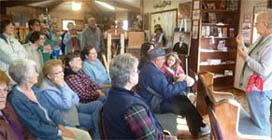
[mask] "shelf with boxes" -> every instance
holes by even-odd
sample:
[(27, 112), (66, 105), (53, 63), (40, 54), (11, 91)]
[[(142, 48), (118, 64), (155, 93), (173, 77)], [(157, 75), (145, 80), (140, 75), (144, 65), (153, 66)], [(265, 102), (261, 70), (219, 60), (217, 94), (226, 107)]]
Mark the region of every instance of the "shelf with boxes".
[(199, 15), (198, 26), (199, 34), (198, 38), (192, 41), (192, 46), (195, 46), (199, 49), (196, 49), (198, 53), (197, 58), (197, 63), (192, 63), (196, 65), (196, 69), (197, 73), (208, 72), (214, 73), (215, 86), (224, 86), (229, 87), (233, 86), (235, 73), (235, 67), (237, 51), (237, 45), (235, 37), (237, 36), (239, 28), (240, 12), (240, 0), (193, 0), (193, 2), (198, 1), (199, 3)]

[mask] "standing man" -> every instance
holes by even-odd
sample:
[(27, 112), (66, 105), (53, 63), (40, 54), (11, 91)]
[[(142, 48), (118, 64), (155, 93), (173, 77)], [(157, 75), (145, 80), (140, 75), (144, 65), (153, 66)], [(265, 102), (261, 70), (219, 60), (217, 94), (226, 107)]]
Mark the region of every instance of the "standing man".
[(84, 31), (82, 33), (81, 45), (84, 49), (85, 46), (92, 46), (96, 48), (98, 55), (99, 58), (101, 58), (101, 54), (105, 49), (104, 50), (103, 34), (100, 29), (96, 26), (96, 21), (94, 17), (92, 17), (88, 19), (88, 27), (84, 29)]
[(194, 85), (189, 79), (190, 78), (185, 78), (185, 80), (174, 83), (169, 83), (166, 77), (160, 70), (163, 65), (165, 61), (165, 57), (166, 53), (164, 50), (159, 47), (156, 47), (148, 52), (148, 56), (149, 62), (146, 62), (140, 71), (139, 78), (139, 93), (146, 102), (150, 107), (153, 112), (162, 114), (167, 113), (173, 113), (178, 115), (185, 116), (190, 131), (193, 136), (202, 136), (210, 134), (210, 127), (202, 122), (203, 120), (200, 114), (199, 114), (194, 106), (186, 96), (187, 87)]
[(240, 86), (244, 89), (246, 89), (246, 95), (252, 119), (255, 123), (262, 131), (264, 136), (271, 136), (270, 110), (271, 101), (272, 97), (272, 22), (271, 20), (272, 16), (271, 12), (266, 11), (258, 14), (257, 19), (255, 26), (260, 37), (250, 46), (249, 51), (244, 46), (243, 38), (240, 34), (237, 38), (237, 42), (239, 46), (238, 49), (238, 53), (245, 62), (242, 71), (240, 79)]

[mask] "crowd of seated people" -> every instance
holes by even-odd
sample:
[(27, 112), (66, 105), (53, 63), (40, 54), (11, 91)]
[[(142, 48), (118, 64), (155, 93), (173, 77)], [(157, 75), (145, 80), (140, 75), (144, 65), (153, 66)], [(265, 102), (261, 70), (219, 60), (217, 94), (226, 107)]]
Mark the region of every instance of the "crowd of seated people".
[[(6, 44), (6, 47), (0, 47), (1, 54), (0, 59), (0, 68), (3, 72), (4, 76), (0, 77), (1, 103), (4, 104), (1, 110), (0, 122), (6, 125), (2, 138), (12, 138), (25, 139), (34, 137), (38, 139), (100, 139), (100, 134), (98, 126), (99, 110), (106, 103), (103, 113), (105, 114), (106, 132), (111, 138), (145, 139), (165, 139), (177, 139), (174, 137), (163, 135), (163, 129), (157, 121), (153, 114), (154, 110), (153, 106), (147, 101), (143, 95), (141, 83), (144, 82), (140, 73), (140, 96), (130, 90), (138, 83), (138, 60), (130, 54), (126, 54), (118, 56), (114, 59), (110, 65), (110, 76), (98, 58), (96, 48), (89, 46), (80, 51), (71, 52), (65, 55), (62, 63), (60, 59), (49, 59), (52, 52), (52, 44), (50, 47), (50, 37), (44, 33), (40, 31), (40, 22), (34, 19), (29, 22), (31, 31), (27, 37), (28, 43), (23, 46), (13, 36), (13, 23), (9, 21), (1, 22), (1, 30), (0, 43)], [(145, 43), (144, 46), (145, 57), (141, 62), (144, 70), (145, 65), (150, 63), (151, 59), (157, 62), (160, 62), (155, 58), (165, 56), (161, 52), (154, 54), (157, 49), (150, 43)], [(200, 116), (197, 120), (199, 124), (193, 127), (195, 134), (203, 131), (201, 127), (205, 127)], [(179, 83), (183, 87), (175, 89), (181, 93), (185, 90), (187, 80)], [(4, 110), (11, 108), (14, 115), (8, 115)], [(134, 127), (140, 127), (147, 130), (140, 132)], [(126, 123), (121, 121), (119, 117), (125, 117)], [(13, 86), (8, 86), (10, 80), (14, 81)], [(8, 88), (10, 90), (6, 104), (6, 99)], [(174, 111), (164, 110), (161, 113), (173, 112)], [(115, 104), (120, 102), (119, 97), (123, 99), (121, 104)], [(133, 113), (140, 111), (139, 115), (133, 115)], [(112, 88), (111, 80), (115, 82)], [(138, 125), (143, 122), (147, 125)], [(10, 119), (10, 116), (15, 117), (15, 119)], [(116, 131), (119, 127), (123, 129)], [(116, 119), (113, 124), (112, 120)], [(185, 114), (188, 116), (193, 114)], [(8, 136), (8, 131), (11, 131)], [(2, 80), (7, 82), (1, 82)]]
[[(62, 60), (50, 58), (52, 45), (50, 43), (50, 36), (40, 30), (40, 24), (39, 20), (33, 19), (29, 21), (30, 31), (26, 39), (26, 42), (23, 46), (14, 36), (14, 24), (9, 20), (1, 20), (0, 49), (0, 84), (1, 96), (0, 100), (1, 106), (0, 121), (1, 125), (0, 130), (0, 139), (31, 139), (35, 138), (40, 139), (91, 139), (90, 135), (95, 139), (99, 139), (98, 122), (98, 112), (106, 98), (104, 93), (99, 89), (100, 87), (89, 77), (81, 70), (82, 62), (80, 59), (80, 53), (75, 53), (71, 52), (65, 59), (66, 64), (65, 69)], [(66, 74), (64, 80), (64, 68)], [(80, 89), (78, 85), (82, 85)], [(7, 100), (8, 90), (9, 95)]]
[(35, 62), (31, 60), (24, 59), (22, 60), (17, 60), (12, 63), (9, 68), (9, 74), (12, 79), (17, 83), (12, 89), (8, 96), (8, 100), (18, 116), (22, 124), (30, 131), (32, 135), (38, 139), (63, 139), (67, 138), (78, 139), (91, 139), (90, 135), (86, 131), (82, 130), (72, 127), (70, 127), (69, 123), (65, 122), (59, 113), (59, 111), (54, 109), (50, 106), (49, 101), (42, 97), (37, 88), (32, 86), (38, 82), (38, 74), (36, 70), (36, 66)]
[[(105, 102), (110, 104), (106, 106), (104, 113), (107, 114), (110, 110), (114, 112), (119, 110), (110, 108), (112, 102), (107, 100), (107, 97), (110, 87), (112, 94), (126, 89), (129, 94), (131, 89), (137, 84), (138, 80), (137, 75), (138, 60), (134, 57), (130, 55), (119, 56), (112, 63), (110, 68), (113, 72), (110, 78), (103, 65), (97, 57), (96, 48), (90, 46), (84, 48), (81, 52), (77, 51), (68, 53), (64, 57), (64, 64), (58, 59), (51, 59), (45, 58), (49, 52), (46, 52), (40, 48), (45, 46), (46, 35), (38, 30), (38, 22), (34, 20), (31, 24), (32, 31), (27, 39), (29, 42), (23, 46), (17, 41), (17, 49), (20, 53), (16, 54), (16, 48), (10, 51), (11, 56), (19, 55), (13, 58), (21, 58), (20, 60), (12, 59), (10, 60), (3, 73), (15, 82), (11, 88), (8, 98), (8, 103), (2, 102), (7, 105), (1, 109), (1, 118), (4, 124), (8, 126), (3, 137), (8, 138), (16, 137), (20, 139), (32, 138), (43, 139), (91, 139), (91, 137), (95, 139), (100, 139), (100, 134), (98, 126), (98, 112)], [(124, 114), (118, 114), (125, 117), (130, 126), (126, 125), (123, 130), (131, 130), (131, 133), (126, 138), (135, 139), (140, 139), (142, 135), (148, 134), (151, 131), (146, 131), (139, 133), (132, 128), (138, 124), (132, 122), (140, 116), (131, 116), (128, 114), (133, 114), (135, 110), (140, 110), (144, 109), (141, 115), (148, 117), (144, 119), (140, 117), (139, 123), (148, 121), (147, 126), (141, 126), (144, 128), (150, 128), (156, 132), (144, 137), (148, 139), (153, 138), (176, 138), (170, 137), (164, 135), (161, 127), (152, 113), (152, 110), (142, 97), (137, 94), (131, 98), (124, 98), (124, 107), (132, 105), (130, 109)], [(10, 121), (9, 116), (3, 110), (10, 108), (17, 114), (11, 116), (18, 116), (17, 121)], [(6, 101), (7, 90), (9, 82), (2, 84), (3, 90), (1, 88), (1, 97)], [(125, 138), (124, 132), (113, 131), (109, 133), (114, 138)], [(116, 120), (116, 124), (110, 124), (111, 113), (105, 121), (109, 123), (106, 129), (111, 130), (112, 125), (118, 125), (120, 120)], [(2, 29), (9, 30), (14, 28), (11, 21)], [(142, 46), (147, 46), (146, 54), (155, 47), (149, 45), (150, 43)], [(13, 39), (4, 33), (3, 40), (8, 39)], [(142, 105), (125, 104), (134, 101)], [(115, 81), (115, 86), (112, 87), (111, 80)], [(124, 67), (119, 67), (115, 65), (121, 63)], [(126, 59), (134, 61), (125, 63)], [(134, 74), (130, 73), (130, 69), (136, 72)], [(126, 82), (131, 87), (126, 87)], [(12, 131), (9, 136), (7, 131)], [(19, 122), (15, 126), (13, 122)], [(130, 79), (121, 80), (126, 77)], [(122, 82), (122, 86), (117, 83)], [(11, 30), (9, 34), (13, 35)], [(1, 61), (4, 60), (1, 55)], [(18, 125), (20, 129), (15, 128)], [(132, 133), (138, 133), (136, 136)], [(120, 98), (116, 101), (120, 102)], [(120, 78), (119, 80), (114, 78)]]

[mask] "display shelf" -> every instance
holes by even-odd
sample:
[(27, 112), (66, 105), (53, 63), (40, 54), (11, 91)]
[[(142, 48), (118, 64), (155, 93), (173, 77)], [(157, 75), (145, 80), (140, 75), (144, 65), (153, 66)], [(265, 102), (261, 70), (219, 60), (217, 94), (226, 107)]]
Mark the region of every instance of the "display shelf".
[[(234, 38), (238, 35), (240, 20), (240, 9), (241, 1), (239, 0), (231, 1), (233, 0), (228, 0), (224, 1), (220, 0), (192, 0), (193, 3), (199, 3), (200, 11), (198, 20), (194, 21), (199, 23), (195, 24), (194, 28), (198, 27), (198, 36), (191, 39), (191, 50), (189, 64), (190, 62), (190, 68), (198, 73), (209, 72), (216, 74), (214, 78), (216, 86), (233, 86), (234, 82), (237, 51), (237, 47), (236, 38)], [(224, 75), (225, 71), (230, 71), (231, 74)], [(193, 27), (192, 30), (194, 32)]]

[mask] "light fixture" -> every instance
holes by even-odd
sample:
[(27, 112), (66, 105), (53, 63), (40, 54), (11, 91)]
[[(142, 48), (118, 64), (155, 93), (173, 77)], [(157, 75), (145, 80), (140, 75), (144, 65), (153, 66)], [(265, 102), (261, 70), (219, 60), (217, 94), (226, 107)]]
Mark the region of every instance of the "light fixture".
[(115, 7), (105, 2), (100, 1), (96, 0), (95, 1), (95, 2), (111, 10), (115, 10)]
[(169, 5), (171, 5), (171, 1), (169, 0), (159, 0), (159, 2), (153, 5), (155, 6), (152, 7), (157, 8), (163, 8)]
[(79, 2), (72, 1), (72, 10), (75, 11), (79, 11), (81, 8), (81, 3)]

